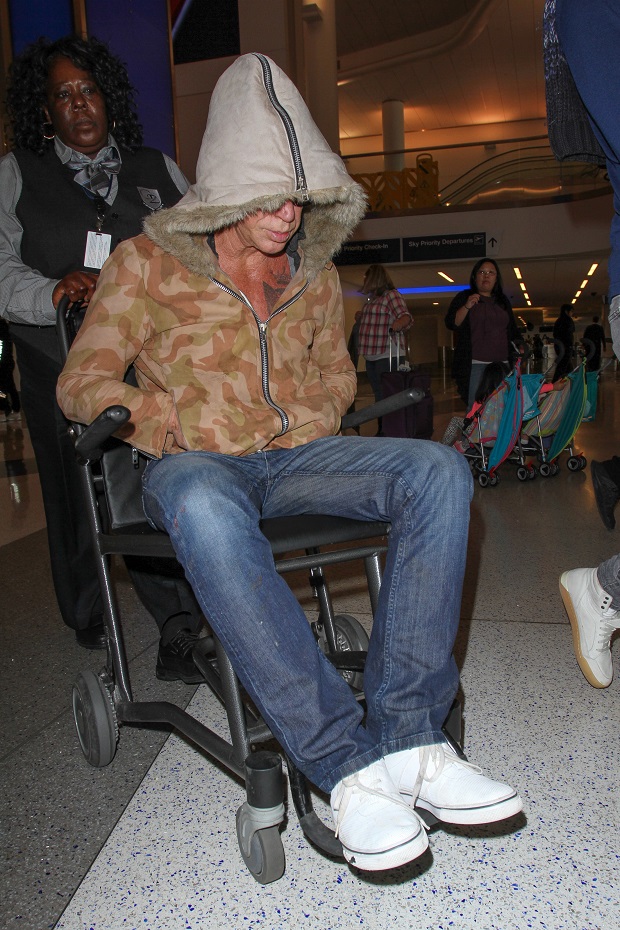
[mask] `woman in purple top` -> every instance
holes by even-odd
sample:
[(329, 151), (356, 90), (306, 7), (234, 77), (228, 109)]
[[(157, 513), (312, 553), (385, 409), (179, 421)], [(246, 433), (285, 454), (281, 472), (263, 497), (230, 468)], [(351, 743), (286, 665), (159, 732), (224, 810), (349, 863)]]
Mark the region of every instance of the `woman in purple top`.
[(474, 265), (470, 278), (470, 287), (458, 293), (453, 300), (445, 318), (447, 328), (456, 332), (456, 341), (452, 371), (460, 396), (469, 408), (474, 402), (478, 384), (486, 366), (491, 362), (505, 362), (510, 364), (523, 348), (524, 343), (519, 333), (510, 302), (504, 293), (500, 271), (494, 259), (483, 258)]

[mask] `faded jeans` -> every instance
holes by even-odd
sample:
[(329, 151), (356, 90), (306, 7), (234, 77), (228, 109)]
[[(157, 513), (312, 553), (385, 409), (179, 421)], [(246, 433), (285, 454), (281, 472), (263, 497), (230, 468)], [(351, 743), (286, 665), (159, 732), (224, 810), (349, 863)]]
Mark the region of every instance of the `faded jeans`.
[[(276, 450), (238, 457), (208, 452), (184, 452), (148, 464), (144, 477), (144, 510), (154, 526), (167, 532), (214, 633), (220, 638), (238, 676), (286, 752), (304, 774), (321, 789), (329, 792), (340, 779), (393, 752), (442, 740), (441, 728), (458, 688), (458, 672), (452, 653), (458, 624), (466, 551), (472, 481), (467, 461), (452, 449), (430, 441), (356, 437), (328, 437), (291, 450)], [(348, 686), (322, 654), (303, 611), (284, 579), (277, 574), (269, 543), (259, 529), (259, 519), (304, 513), (321, 513), (391, 523), (386, 564), (365, 670), (366, 717)]]

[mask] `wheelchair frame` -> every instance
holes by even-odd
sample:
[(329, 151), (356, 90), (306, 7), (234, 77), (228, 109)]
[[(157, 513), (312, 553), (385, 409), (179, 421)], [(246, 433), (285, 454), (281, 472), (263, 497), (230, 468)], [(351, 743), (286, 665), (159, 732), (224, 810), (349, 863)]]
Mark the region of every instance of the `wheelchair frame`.
[[(254, 706), (245, 701), (237, 676), (219, 640), (213, 634), (200, 638), (193, 651), (193, 662), (226, 711), (231, 741), (227, 741), (177, 705), (166, 701), (138, 701), (133, 697), (120, 617), (111, 576), (111, 557), (122, 555), (136, 555), (177, 561), (169, 537), (131, 514), (127, 525), (113, 527), (106, 501), (104, 470), (101, 466), (112, 434), (130, 417), (126, 407), (109, 407), (88, 427), (71, 423), (79, 463), (81, 480), (96, 557), (108, 643), (107, 663), (98, 675), (91, 670), (81, 673), (73, 688), (73, 709), (80, 746), (89, 764), (103, 768), (114, 759), (121, 725), (168, 725), (175, 729), (245, 782), (246, 799), (236, 813), (237, 835), (242, 857), (253, 877), (263, 885), (281, 878), (286, 865), (279, 826), (283, 822), (285, 789), (280, 753), (252, 748), (274, 738)], [(328, 565), (363, 560), (372, 614), (376, 611), (381, 581), (381, 556), (385, 551), (389, 525), (320, 515), (306, 515), (265, 520), (261, 526), (272, 547), (277, 571), (282, 574), (306, 569), (319, 607), (319, 620), (314, 625), (317, 637), (324, 631), (327, 658), (341, 671), (351, 672), (358, 681), (364, 668), (365, 649), (338, 650), (338, 623), (322, 568)], [(302, 830), (310, 842), (331, 858), (343, 859), (340, 842), (315, 813), (307, 780), (289, 759), (287, 767), (293, 802)], [(411, 389), (343, 417), (343, 428), (358, 428), (360, 424), (423, 398), (423, 392)], [(447, 738), (462, 756), (460, 706), (456, 701), (444, 726)], [(58, 311), (58, 331), (63, 357), (69, 352), (68, 317), (72, 309), (64, 297)], [(127, 461), (132, 482), (139, 481), (139, 470), (130, 466), (131, 447), (113, 440)], [(355, 543), (353, 547), (322, 551), (324, 546)], [(421, 811), (429, 827), (438, 823), (431, 813)]]

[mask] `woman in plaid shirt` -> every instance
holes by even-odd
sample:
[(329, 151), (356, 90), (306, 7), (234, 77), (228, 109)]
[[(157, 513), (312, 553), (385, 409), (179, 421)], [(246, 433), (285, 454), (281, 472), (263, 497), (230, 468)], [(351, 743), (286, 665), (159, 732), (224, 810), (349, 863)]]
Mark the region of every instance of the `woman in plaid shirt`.
[[(356, 316), (359, 322), (358, 353), (364, 356), (366, 363), (366, 370), (376, 401), (382, 399), (381, 382), (381, 375), (390, 370), (390, 331), (400, 333), (409, 328), (413, 321), (404, 301), (384, 267), (380, 264), (372, 264), (366, 271), (361, 293), (366, 294), (368, 298), (366, 305)], [(392, 349), (392, 369), (397, 368), (398, 351), (396, 343)]]

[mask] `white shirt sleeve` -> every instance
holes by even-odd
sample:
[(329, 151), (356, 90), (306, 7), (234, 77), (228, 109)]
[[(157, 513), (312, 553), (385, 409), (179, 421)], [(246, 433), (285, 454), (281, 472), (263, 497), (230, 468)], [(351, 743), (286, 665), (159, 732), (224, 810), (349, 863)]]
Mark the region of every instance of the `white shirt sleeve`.
[(53, 325), (57, 315), (52, 302), (52, 293), (59, 280), (45, 277), (34, 269), (24, 264), (21, 259), (21, 245), (23, 230), (15, 212), (22, 188), (22, 180), (18, 164), (13, 153), (0, 158), (0, 315), (14, 322), (41, 325)]

